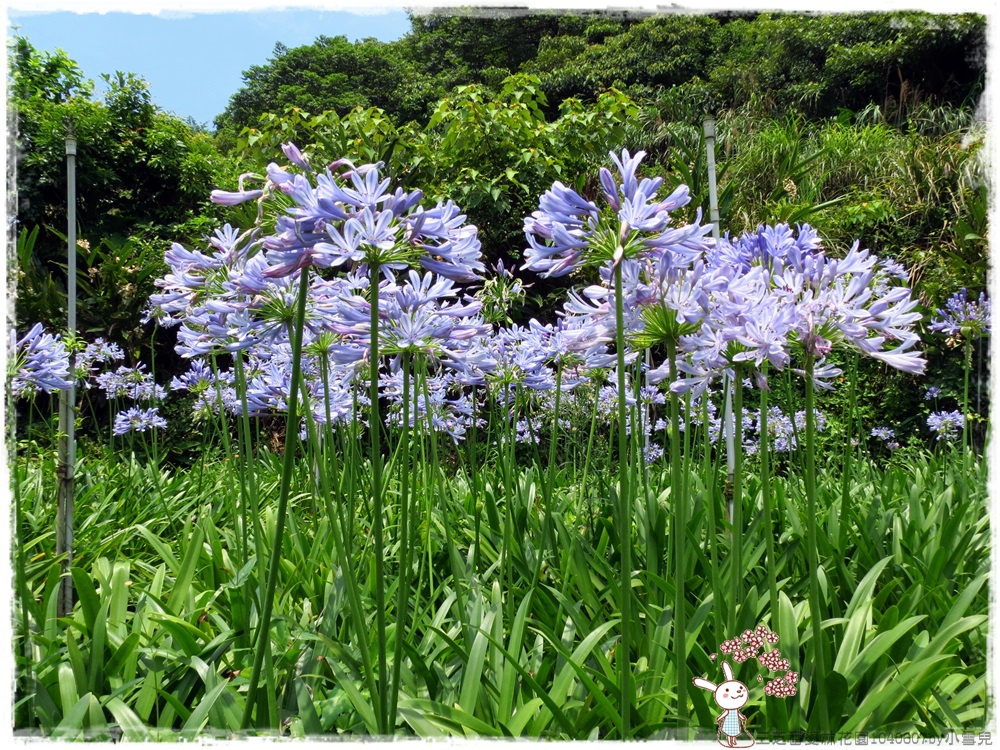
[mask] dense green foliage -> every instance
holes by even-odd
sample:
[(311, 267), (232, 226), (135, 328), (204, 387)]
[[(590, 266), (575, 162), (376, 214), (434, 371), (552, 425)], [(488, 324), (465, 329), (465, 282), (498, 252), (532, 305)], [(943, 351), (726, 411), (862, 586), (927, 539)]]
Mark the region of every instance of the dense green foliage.
[[(103, 76), (105, 90), (99, 100), (93, 98), (94, 86), (63, 52), (39, 52), (24, 38), (17, 37), (11, 42), (10, 105), (16, 113), (17, 176), (17, 221), (25, 233), (19, 248), (20, 260), (18, 314), (21, 319), (55, 324), (65, 317), (65, 273), (67, 212), (66, 145), (67, 126), (71, 123), (77, 140), (76, 174), (78, 239), (82, 245), (78, 265), (81, 282), (80, 328), (85, 332), (113, 330), (116, 337), (136, 326), (168, 242), (198, 237), (214, 226), (216, 213), (207, 200), (208, 193), (227, 172), (227, 163), (215, 147), (211, 134), (199, 132), (183, 121), (157, 109), (145, 82), (133, 74), (119, 73)], [(104, 297), (108, 304), (100, 304), (94, 297)]]
[(519, 72), (536, 73), (555, 113), (558, 102), (571, 97), (591, 101), (608, 88), (616, 87), (637, 100), (655, 97), (662, 88), (677, 86), (697, 100), (698, 115), (706, 106), (720, 112), (752, 105), (757, 114), (778, 115), (794, 111), (813, 117), (835, 116), (841, 109), (859, 111), (873, 102), (902, 118), (920, 101), (957, 105), (968, 101), (982, 90), (985, 52), (985, 19), (977, 15), (935, 16), (927, 13), (798, 15), (765, 13), (753, 16), (667, 14), (644, 17), (628, 16), (503, 13), (497, 10), (470, 14), (412, 16), (412, 32), (399, 41), (384, 43), (369, 39), (352, 45), (343, 38), (320, 37), (314, 44), (291, 49), (278, 45), (269, 63), (246, 70), (245, 84), (216, 122), (221, 132), (235, 135), (241, 128), (254, 126), (261, 114), (297, 106), (312, 112), (334, 110), (343, 115), (351, 106), (377, 106), (398, 122), (429, 120), (432, 103), (458, 86), (477, 82), (497, 89), (505, 76)]
[[(241, 499), (233, 460), (206, 455), (194, 469), (179, 475), (135, 462), (89, 459), (81, 476), (78, 545), (72, 573), (80, 603), (67, 619), (54, 614), (59, 565), (53, 554), (53, 465), (29, 450), (15, 468), (19, 492), (18, 633), (31, 629), (32, 641), (17, 639), (17, 725), (57, 737), (189, 739), (238, 733), (253, 652), (249, 635), (259, 613), (262, 567), (228, 514)], [(616, 589), (620, 537), (606, 493), (581, 491), (578, 469), (564, 467), (550, 496), (536, 467), (507, 478), (492, 459), (441, 476), (424, 468), (413, 476), (422, 516), (412, 538), (414, 591), (408, 621), (398, 731), (411, 736), (510, 736), (574, 739), (615, 738), (622, 722), (616, 706), (615, 646), (620, 628)], [(845, 517), (839, 508), (844, 476), (838, 461), (825, 465), (819, 474), (821, 558), (828, 618), (822, 626), (830, 644), (829, 715), (834, 731), (847, 734), (881, 732), (929, 737), (982, 730), (985, 720), (989, 539), (984, 465), (967, 467), (950, 447), (937, 455), (899, 453), (885, 466), (856, 458), (848, 480), (855, 502)], [(352, 619), (345, 572), (334, 532), (337, 523), (367, 529), (366, 465), (360, 460), (325, 508), (318, 490), (309, 491), (312, 464), (302, 461), (297, 472), (302, 491), (292, 508), (277, 588), (272, 701), (290, 735), (372, 733), (375, 719), (362, 664), (376, 652), (373, 558), (382, 554), (361, 531), (347, 546), (358, 581), (363, 620)], [(719, 665), (710, 658), (723, 639), (759, 623), (767, 603), (759, 485), (750, 479), (746, 529), (732, 529), (724, 519), (713, 532), (708, 513), (725, 517), (721, 487), (691, 475), (687, 625), (691, 673), (715, 678)], [(653, 573), (654, 542), (670, 501), (667, 471), (654, 467), (636, 505), (635, 614), (637, 698), (632, 721), (641, 737), (666, 737), (679, 725), (697, 727), (706, 740), (717, 710), (700, 690), (693, 694), (694, 715), (675, 717), (667, 709), (676, 686), (672, 663), (665, 655), (673, 581)], [(802, 475), (797, 472), (772, 482), (783, 520), (778, 526), (780, 602), (773, 626), (782, 633), (781, 652), (803, 674), (810, 673)], [(737, 672), (755, 694), (746, 712), (758, 741), (815, 730), (806, 691), (789, 700), (763, 699), (753, 661)], [(272, 537), (280, 459), (262, 448), (255, 462), (265, 540)], [(717, 554), (723, 576), (746, 574), (745, 599), (732, 608), (714, 606), (710, 584)], [(558, 554), (550, 555), (538, 507), (549, 496)], [(403, 540), (393, 524), (384, 554), (393, 561)], [(742, 564), (731, 559), (733, 531), (746, 537)], [(399, 630), (390, 610), (390, 645)], [(269, 540), (255, 552), (270, 555)]]

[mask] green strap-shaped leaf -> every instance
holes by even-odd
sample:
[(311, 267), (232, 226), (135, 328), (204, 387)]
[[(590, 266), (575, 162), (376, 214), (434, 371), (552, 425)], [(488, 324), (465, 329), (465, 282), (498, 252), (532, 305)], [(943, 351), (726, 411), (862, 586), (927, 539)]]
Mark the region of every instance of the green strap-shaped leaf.
[(88, 632), (93, 633), (98, 612), (100, 608), (100, 601), (96, 591), (93, 579), (90, 574), (80, 568), (74, 567), (71, 571), (74, 588), (84, 616), (84, 620)]
[[(138, 633), (133, 632), (127, 636), (108, 661), (105, 667), (105, 674), (108, 676), (121, 676), (119, 673), (126, 661), (132, 656), (139, 644), (140, 640)], [(131, 678), (125, 680), (129, 682)]]
[(214, 688), (207, 692), (183, 725), (180, 735), (183, 740), (194, 740), (208, 721), (210, 713), (216, 701), (222, 693), (230, 687), (228, 681), (221, 681)]
[(497, 728), (486, 723), (459, 708), (428, 700), (407, 698), (400, 701), (399, 708), (408, 721), (412, 711), (416, 711), (422, 714), (425, 719), (436, 726), (449, 730), (449, 734), (472, 736), (498, 737), (502, 734)]
[(144, 723), (119, 697), (112, 697), (107, 701), (106, 706), (122, 730), (124, 740), (129, 741), (147, 741), (151, 739), (148, 727)]
[(79, 701), (79, 695), (75, 678), (71, 666), (65, 662), (58, 665), (58, 680), (61, 709), (64, 715)]
[(473, 640), (463, 675), (459, 704), (460, 708), (470, 714), (474, 714), (477, 703), (482, 682), (488, 643), (485, 632), (491, 629), (496, 610), (493, 610), (485, 615)]
[(65, 713), (62, 720), (50, 735), (52, 739), (65, 739), (78, 737), (83, 730), (89, 711), (92, 694), (88, 693), (81, 698)]
[[(509, 659), (511, 654), (516, 658), (520, 655), (527, 618), (533, 596), (534, 590), (530, 589), (522, 601), (515, 615), (508, 641), (509, 647), (509, 652), (504, 652), (504, 659)], [(516, 672), (506, 660), (500, 688), (500, 696), (498, 706), (498, 719), (502, 721), (512, 713), (516, 683)], [(500, 639), (495, 639), (495, 644)]]
[(313, 704), (312, 698), (305, 683), (301, 678), (297, 677), (294, 682), (294, 686), (296, 701), (303, 730), (306, 735), (317, 735), (322, 733), (322, 727), (317, 713)]
[[(378, 724), (375, 717), (375, 713), (370, 702), (364, 698), (354, 683), (338, 665), (334, 658), (326, 661), (336, 676), (338, 685), (343, 689), (351, 703), (358, 712), (362, 719), (369, 734), (374, 735), (378, 733)], [(392, 716), (389, 721), (394, 721)]]
[(847, 676), (849, 688), (853, 689), (872, 665), (909, 631), (918, 623), (925, 619), (924, 614), (907, 618), (890, 630), (876, 635), (851, 664)]
[(180, 618), (169, 614), (151, 613), (150, 619), (160, 623), (174, 641), (175, 645), (182, 650), (185, 656), (194, 656), (200, 654), (202, 650), (198, 640), (204, 637), (204, 633), (195, 626)]

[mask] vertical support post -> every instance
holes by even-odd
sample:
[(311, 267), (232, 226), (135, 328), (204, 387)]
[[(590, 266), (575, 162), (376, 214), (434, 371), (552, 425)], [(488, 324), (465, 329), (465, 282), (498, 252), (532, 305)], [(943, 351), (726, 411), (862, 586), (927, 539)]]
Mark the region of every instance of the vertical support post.
[[(717, 243), (720, 238), (718, 198), (716, 176), (715, 150), (716, 122), (710, 114), (703, 119), (703, 126), (706, 143), (710, 209), (710, 219), (712, 223), (712, 234)], [(727, 382), (725, 388), (726, 392), (723, 419), (723, 430), (725, 438), (728, 475), (728, 484), (732, 484), (735, 472), (734, 433), (732, 398), (731, 384)], [(728, 502), (729, 519), (731, 524), (733, 519), (733, 508), (731, 498)]]
[(710, 208), (710, 219), (713, 225), (712, 235), (717, 242), (720, 238), (718, 198), (716, 176), (715, 150), (716, 126), (715, 120), (711, 115), (707, 115), (703, 121), (703, 125), (706, 142)]
[[(70, 572), (72, 566), (73, 546), (73, 524), (76, 445), (75, 440), (75, 383), (67, 390), (60, 391), (58, 459), (57, 554), (62, 560), (62, 570), (57, 611), (60, 617), (68, 615), (73, 608), (73, 590)], [(76, 142), (73, 124), (71, 120), (67, 122), (66, 148), (67, 168), (68, 258), (68, 274), (67, 293), (68, 321), (67, 336), (75, 339), (76, 327), (76, 176), (75, 172)], [(76, 355), (70, 350), (71, 381)]]

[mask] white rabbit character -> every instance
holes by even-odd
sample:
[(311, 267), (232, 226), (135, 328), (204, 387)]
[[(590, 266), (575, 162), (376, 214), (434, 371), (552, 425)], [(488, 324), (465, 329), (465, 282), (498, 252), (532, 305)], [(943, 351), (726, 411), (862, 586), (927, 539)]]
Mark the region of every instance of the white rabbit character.
[[(730, 664), (723, 662), (722, 667), (726, 680), (718, 685), (706, 679), (699, 677), (692, 678), (694, 685), (705, 690), (713, 691), (716, 703), (724, 710), (717, 720), (719, 727), (718, 736), (720, 744), (730, 748), (741, 747), (751, 747), (754, 743), (753, 737), (746, 731), (749, 742), (737, 743), (737, 736), (746, 728), (746, 718), (738, 710), (748, 702), (749, 694), (747, 686), (734, 679), (734, 674)], [(723, 734), (727, 738), (723, 742)]]

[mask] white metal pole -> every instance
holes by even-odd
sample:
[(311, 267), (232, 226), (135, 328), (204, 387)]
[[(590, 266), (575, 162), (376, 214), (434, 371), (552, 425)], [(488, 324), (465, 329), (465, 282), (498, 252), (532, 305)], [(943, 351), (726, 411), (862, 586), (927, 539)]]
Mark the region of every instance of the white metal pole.
[(716, 168), (714, 147), (716, 135), (716, 124), (714, 118), (707, 115), (703, 122), (703, 126), (706, 140), (710, 206), (710, 219), (713, 225), (712, 232), (713, 237), (717, 242), (720, 238), (718, 198), (716, 176)]
[[(716, 174), (715, 151), (716, 124), (714, 118), (708, 114), (703, 121), (703, 126), (706, 143), (710, 209), (710, 219), (712, 223), (712, 235), (716, 242), (720, 240), (719, 213)], [(725, 439), (728, 475), (728, 482), (732, 484), (735, 471), (735, 457), (734, 440), (735, 428), (732, 401), (732, 385), (727, 378), (724, 384), (725, 392), (725, 401), (723, 417), (723, 432)], [(731, 498), (728, 502), (729, 517), (731, 524), (733, 517), (733, 507)]]
[[(57, 556), (62, 556), (62, 576), (57, 610), (60, 616), (67, 616), (73, 609), (73, 591), (71, 574), (73, 547), (74, 473), (76, 448), (75, 443), (75, 381), (72, 374), (75, 363), (75, 354), (70, 350), (71, 387), (60, 392), (58, 472), (57, 537)], [(68, 276), (67, 291), (68, 321), (67, 336), (75, 338), (76, 328), (76, 176), (75, 172), (76, 142), (72, 121), (67, 124), (66, 149), (67, 166), (68, 256)]]

